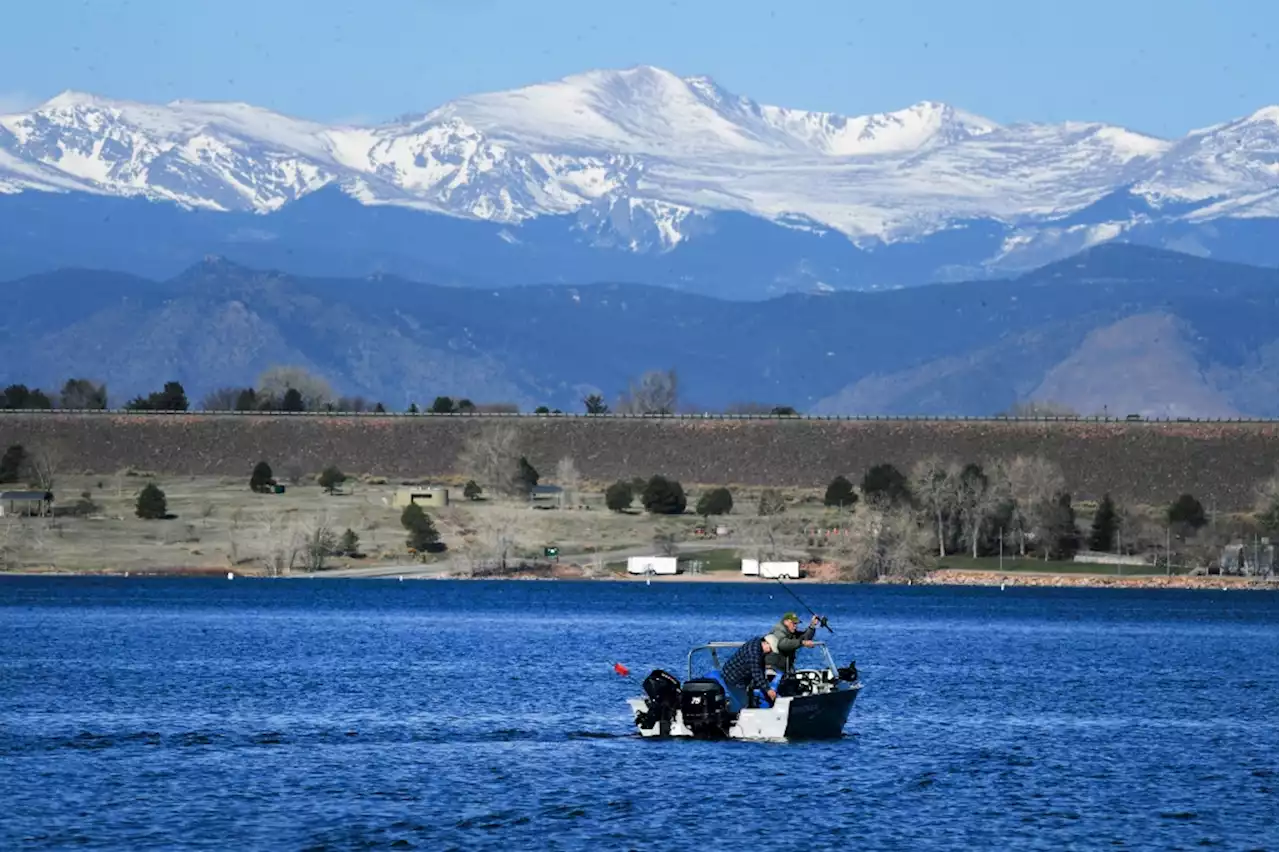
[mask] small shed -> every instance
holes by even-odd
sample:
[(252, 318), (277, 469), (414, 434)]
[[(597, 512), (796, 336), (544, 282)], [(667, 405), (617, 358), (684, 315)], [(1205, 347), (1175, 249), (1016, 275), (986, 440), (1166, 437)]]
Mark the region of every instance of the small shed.
[(404, 508), (411, 504), (415, 504), (426, 507), (444, 507), (449, 505), (449, 493), (447, 488), (438, 486), (430, 486), (419, 488), (408, 488), (398, 489), (395, 493), (392, 505), (397, 508)]
[(54, 496), (51, 491), (35, 490), (0, 491), (0, 516), (13, 515), (30, 515), (45, 516), (51, 513)]

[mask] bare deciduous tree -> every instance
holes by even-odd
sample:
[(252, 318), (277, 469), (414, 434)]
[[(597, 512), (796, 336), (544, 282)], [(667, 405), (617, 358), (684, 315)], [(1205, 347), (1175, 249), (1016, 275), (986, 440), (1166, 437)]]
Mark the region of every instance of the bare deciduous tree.
[(512, 426), (505, 424), (487, 425), (465, 443), (459, 458), (459, 469), (490, 492), (512, 496), (521, 493), (521, 481), (519, 477), (519, 465), (518, 434)]
[(328, 381), (300, 366), (289, 366), (280, 365), (270, 367), (259, 376), (257, 382), (257, 394), (277, 401), (281, 400), (290, 388), (298, 391), (307, 410), (312, 411), (322, 410), (326, 405), (334, 401), (335, 395)]
[(305, 527), (297, 532), (299, 543), (297, 549), (301, 552), (306, 569), (312, 572), (323, 570), (328, 557), (332, 555), (338, 544), (338, 537), (330, 526), (326, 515), (322, 514), (312, 518)]
[(33, 483), (37, 488), (47, 491), (53, 491), (61, 459), (61, 450), (56, 444), (42, 444), (34, 449), (28, 456), (28, 464)]
[(521, 539), (529, 534), (532, 525), (525, 512), (504, 506), (488, 507), (478, 515), (473, 538), (466, 545), (467, 556), (471, 559), (473, 573), (492, 571), (503, 573), (507, 571), (510, 561), (515, 555)]
[(1019, 554), (1026, 557), (1028, 537), (1045, 525), (1044, 513), (1052, 506), (1053, 497), (1065, 489), (1065, 477), (1059, 465), (1041, 457), (1030, 457), (1018, 455), (1004, 467), (1009, 493), (1014, 502), (1013, 521), (1019, 544)]
[(574, 461), (571, 457), (565, 456), (558, 461), (556, 469), (556, 480), (562, 490), (560, 496), (560, 505), (562, 509), (577, 506), (577, 494), (580, 482), (580, 477)]
[(757, 511), (759, 516), (772, 516), (782, 514), (786, 509), (786, 501), (779, 489), (767, 488), (762, 491), (758, 502)]
[(678, 378), (674, 369), (664, 371), (652, 370), (643, 374), (638, 381), (631, 382), (627, 391), (620, 400), (616, 410), (620, 413), (637, 414), (670, 414), (675, 412), (678, 396)]
[(211, 391), (202, 398), (200, 406), (203, 411), (234, 411), (240, 395), (243, 391), (243, 388), (225, 387)]
[(887, 577), (916, 578), (931, 569), (931, 533), (923, 528), (910, 508), (885, 502), (859, 508), (851, 520), (848, 534), (839, 537), (833, 544), (832, 554), (843, 574), (851, 579), (865, 582)]
[(934, 454), (920, 460), (913, 466), (910, 477), (912, 492), (920, 502), (924, 511), (928, 512), (937, 545), (939, 559), (946, 556), (946, 519), (955, 512), (958, 498), (960, 467), (955, 462), (947, 463)]
[(1079, 414), (1067, 405), (1050, 400), (1026, 400), (1015, 403), (1005, 414), (1011, 417), (1075, 417)]
[(986, 470), (977, 465), (967, 465), (959, 476), (957, 492), (957, 508), (965, 540), (973, 558), (977, 558), (979, 545), (991, 515), (1008, 493), (1008, 488), (1002, 465), (997, 462), (988, 464)]

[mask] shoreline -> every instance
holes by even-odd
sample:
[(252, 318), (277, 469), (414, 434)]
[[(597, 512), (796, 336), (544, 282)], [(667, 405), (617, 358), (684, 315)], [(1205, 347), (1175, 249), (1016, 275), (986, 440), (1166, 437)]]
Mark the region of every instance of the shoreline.
[[(886, 578), (871, 583), (807, 578), (787, 581), (787, 585), (1014, 587), (1165, 589), (1280, 591), (1280, 579), (1229, 575), (1120, 575), (1038, 572), (1017, 572), (942, 568), (917, 579)], [(478, 577), (412, 574), (414, 566), (402, 574), (389, 573), (365, 577), (330, 577), (326, 579), (508, 581), (560, 581), (682, 583), (768, 583), (764, 580), (730, 571), (717, 571), (701, 574), (588, 576), (567, 570), (515, 573), (504, 576), (486, 576)], [(59, 569), (51, 568), (43, 570), (0, 571), (0, 577), (100, 577), (164, 579), (220, 578), (230, 574), (236, 579), (325, 579), (326, 572), (300, 573), (278, 578), (220, 568), (199, 567), (136, 571)]]

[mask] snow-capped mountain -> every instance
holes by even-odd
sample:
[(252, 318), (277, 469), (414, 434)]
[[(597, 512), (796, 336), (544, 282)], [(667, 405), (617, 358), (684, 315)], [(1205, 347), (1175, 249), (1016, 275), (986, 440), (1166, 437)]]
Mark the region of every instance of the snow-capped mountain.
[(245, 104), (184, 102), (150, 105), (67, 92), (24, 114), (0, 116), (0, 193), (79, 192), (171, 202), (184, 209), (271, 214), (324, 187), (335, 188), (364, 205), (390, 205), (501, 225), (500, 238), (514, 245), (526, 240), (521, 225), (540, 218), (569, 216), (576, 236), (600, 247), (643, 253), (676, 251), (716, 228), (707, 218), (732, 211), (784, 227), (843, 234), (860, 251), (879, 251), (981, 223), (999, 237), (985, 256), (939, 261), (931, 276), (947, 278), (949, 265), (969, 274), (1048, 261), (1086, 245), (1128, 235), (1159, 244), (1188, 239), (1210, 254), (1196, 227), (1208, 222), (1274, 219), (1280, 214), (1277, 106), (1169, 141), (1098, 123), (1002, 125), (944, 104), (926, 101), (892, 113), (852, 117), (763, 105), (728, 92), (705, 77), (684, 78), (644, 65), (621, 71), (594, 71), (524, 88), (455, 100), (421, 116), (368, 127), (333, 126), (293, 119)]

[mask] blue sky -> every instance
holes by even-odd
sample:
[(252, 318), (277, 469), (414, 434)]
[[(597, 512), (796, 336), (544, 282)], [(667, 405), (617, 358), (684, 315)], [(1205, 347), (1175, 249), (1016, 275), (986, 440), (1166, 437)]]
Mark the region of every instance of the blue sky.
[(68, 88), (136, 100), (206, 99), (243, 100), (290, 114), (317, 119), (375, 121), (428, 110), (455, 96), (527, 85), (593, 68), (657, 65), (683, 75), (707, 74), (731, 90), (762, 102), (852, 114), (898, 109), (922, 100), (941, 100), (999, 121), (1099, 120), (1166, 137), (1238, 116), (1279, 100), (1277, 37), (1280, 21), (1275, 0), (932, 0), (837, 0), (732, 0), (472, 0), (448, 3), (429, 0), (39, 0), (5, 8), (5, 48), (0, 53), (0, 110), (29, 106)]

